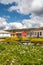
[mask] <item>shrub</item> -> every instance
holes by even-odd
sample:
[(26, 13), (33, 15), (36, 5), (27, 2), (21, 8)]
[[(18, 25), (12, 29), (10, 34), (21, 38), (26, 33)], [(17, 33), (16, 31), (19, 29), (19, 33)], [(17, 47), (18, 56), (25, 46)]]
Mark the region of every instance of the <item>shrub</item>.
[(19, 41), (21, 39), (19, 37), (15, 35), (15, 36), (10, 39), (13, 41)]
[(30, 42), (31, 40), (31, 43), (37, 44), (35, 45), (39, 44), (42, 44), (43, 42), (43, 38), (31, 38)]
[(11, 42), (11, 38), (10, 37), (6, 37), (3, 42), (11, 43), (9, 42)]
[(22, 35), (21, 40), (26, 41), (24, 40), (29, 40), (28, 37), (23, 36)]
[(19, 37), (15, 35), (14, 37), (6, 37), (3, 42), (11, 43), (19, 41), (21, 39)]
[(1, 45), (0, 46), (0, 51), (1, 53), (4, 49), (5, 51), (5, 47)]

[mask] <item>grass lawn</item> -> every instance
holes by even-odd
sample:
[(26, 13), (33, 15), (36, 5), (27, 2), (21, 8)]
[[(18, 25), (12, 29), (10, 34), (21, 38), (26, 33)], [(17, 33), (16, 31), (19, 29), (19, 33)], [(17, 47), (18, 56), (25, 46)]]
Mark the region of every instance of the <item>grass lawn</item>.
[(11, 44), (8, 44), (0, 43), (0, 65), (11, 65), (12, 62), (12, 65), (43, 65), (43, 46), (30, 46), (26, 45), (14, 44), (15, 43)]

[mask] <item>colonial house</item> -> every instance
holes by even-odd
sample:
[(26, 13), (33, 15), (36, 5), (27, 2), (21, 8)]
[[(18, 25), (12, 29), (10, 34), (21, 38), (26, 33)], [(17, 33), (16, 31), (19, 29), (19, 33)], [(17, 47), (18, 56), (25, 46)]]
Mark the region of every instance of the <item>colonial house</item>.
[(10, 30), (9, 32), (10, 32), (14, 31), (12, 32), (19, 36), (24, 35), (28, 36), (29, 37), (43, 37), (43, 27), (39, 27), (41, 28), (33, 28), (21, 29)]
[(12, 37), (11, 36), (10, 32), (2, 30), (0, 30), (0, 38), (8, 37)]
[(25, 29), (21, 29), (9, 30), (4, 31), (6, 30), (0, 30), (0, 38), (9, 37), (14, 37), (12, 36), (16, 35), (20, 37), (21, 36), (34, 37), (43, 37), (43, 27), (39, 27), (41, 28), (31, 28)]
[(27, 36), (27, 32), (23, 31), (21, 32), (16, 32), (16, 35), (20, 37), (23, 36)]
[(41, 28), (34, 28), (29, 31), (29, 37), (43, 37), (43, 27)]

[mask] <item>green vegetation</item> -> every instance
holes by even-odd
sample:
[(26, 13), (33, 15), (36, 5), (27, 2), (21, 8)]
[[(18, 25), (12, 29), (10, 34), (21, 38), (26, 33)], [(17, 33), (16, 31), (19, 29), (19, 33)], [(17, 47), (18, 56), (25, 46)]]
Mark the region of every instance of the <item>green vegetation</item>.
[(35, 45), (43, 45), (43, 38), (30, 38), (22, 36), (22, 37), (15, 36), (11, 38), (9, 38), (9, 37), (4, 39), (4, 41), (2, 42), (13, 43), (13, 42), (20, 43), (22, 41), (26, 41), (27, 40), (31, 42), (31, 45), (33, 43)]
[(12, 62), (12, 65), (43, 65), (43, 46), (31, 46), (18, 44), (12, 43), (13, 44), (0, 43), (0, 65), (11, 65)]
[(43, 38), (30, 38), (31, 43), (34, 43), (36, 45), (41, 45), (42, 44), (43, 46)]

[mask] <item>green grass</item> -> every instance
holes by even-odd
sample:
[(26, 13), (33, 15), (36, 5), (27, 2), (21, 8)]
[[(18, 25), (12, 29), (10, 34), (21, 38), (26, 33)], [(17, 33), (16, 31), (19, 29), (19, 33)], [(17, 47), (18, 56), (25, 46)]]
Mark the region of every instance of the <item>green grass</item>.
[(43, 65), (43, 46), (30, 46), (26, 45), (14, 44), (8, 44), (0, 43), (0, 65), (5, 65), (9, 64), (10, 65), (10, 63), (13, 63), (13, 65)]

